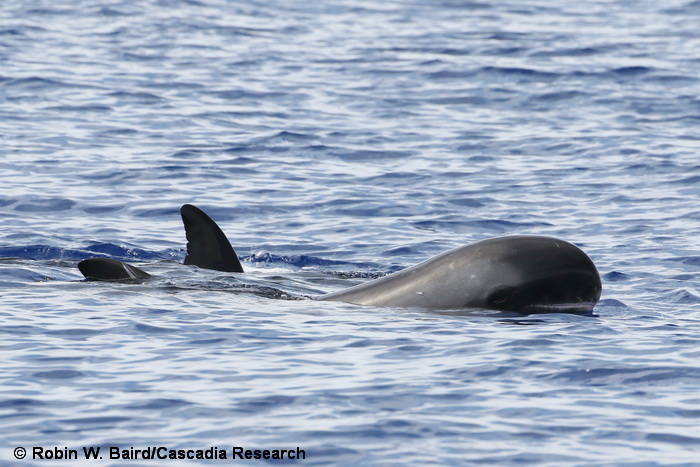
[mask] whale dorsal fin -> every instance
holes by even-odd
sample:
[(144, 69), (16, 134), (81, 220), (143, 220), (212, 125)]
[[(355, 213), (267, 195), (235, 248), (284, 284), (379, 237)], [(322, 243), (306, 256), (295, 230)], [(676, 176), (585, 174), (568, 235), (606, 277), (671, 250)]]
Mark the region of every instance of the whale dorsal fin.
[(106, 281), (134, 281), (136, 282), (152, 278), (148, 273), (136, 267), (116, 260), (105, 258), (88, 258), (78, 264), (79, 271), (89, 280)]
[(192, 205), (187, 204), (182, 206), (181, 213), (187, 240), (187, 255), (184, 261), (184, 265), (195, 265), (201, 268), (227, 272), (235, 272), (240, 273), (244, 272), (236, 253), (223, 232), (211, 218), (200, 209)]

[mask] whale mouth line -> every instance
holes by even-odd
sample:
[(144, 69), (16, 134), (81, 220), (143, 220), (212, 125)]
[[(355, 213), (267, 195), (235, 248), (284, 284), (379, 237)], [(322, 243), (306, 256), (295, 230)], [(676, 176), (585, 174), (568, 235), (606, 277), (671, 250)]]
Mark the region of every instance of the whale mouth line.
[(525, 311), (539, 310), (544, 311), (555, 312), (559, 311), (566, 312), (588, 312), (592, 311), (596, 304), (595, 302), (577, 302), (575, 303), (542, 304), (540, 305), (530, 305), (525, 307)]

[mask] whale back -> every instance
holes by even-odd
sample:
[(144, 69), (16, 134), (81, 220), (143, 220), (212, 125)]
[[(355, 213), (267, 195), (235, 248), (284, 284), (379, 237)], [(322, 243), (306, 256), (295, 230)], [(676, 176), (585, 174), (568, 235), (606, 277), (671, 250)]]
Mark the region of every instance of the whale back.
[(361, 305), (442, 308), (479, 308), (530, 313), (556, 311), (589, 312), (599, 299), (601, 290), (600, 276), (592, 261), (582, 250), (570, 243), (555, 238), (536, 236), (512, 236), (485, 240), (451, 250), (402, 271), (341, 291), (321, 296), (319, 300), (337, 300)]

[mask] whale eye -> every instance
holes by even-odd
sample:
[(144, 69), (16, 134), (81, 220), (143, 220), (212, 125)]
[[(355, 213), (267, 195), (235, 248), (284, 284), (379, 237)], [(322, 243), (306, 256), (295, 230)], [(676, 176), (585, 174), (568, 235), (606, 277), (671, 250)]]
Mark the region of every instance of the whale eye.
[(487, 305), (491, 307), (498, 308), (505, 306), (512, 300), (516, 291), (516, 287), (504, 286), (503, 287), (499, 287), (490, 292), (488, 297), (486, 300)]

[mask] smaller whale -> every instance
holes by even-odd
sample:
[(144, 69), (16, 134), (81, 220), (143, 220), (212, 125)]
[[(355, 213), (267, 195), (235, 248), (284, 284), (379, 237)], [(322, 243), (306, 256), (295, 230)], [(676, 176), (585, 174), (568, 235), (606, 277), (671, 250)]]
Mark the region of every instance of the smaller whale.
[[(510, 236), (484, 240), (445, 252), (414, 266), (345, 290), (322, 295), (316, 300), (345, 302), (359, 305), (450, 309), (457, 308), (475, 308), (528, 313), (567, 312), (590, 312), (599, 300), (602, 288), (599, 274), (593, 262), (581, 249), (570, 243), (556, 238), (540, 236)], [(225, 272), (244, 273), (239, 259), (227, 238), (216, 223), (204, 212), (192, 205), (185, 205), (180, 208), (187, 239), (187, 255), (183, 264)], [(80, 262), (78, 268), (87, 279), (109, 281), (143, 281), (151, 277), (148, 273), (134, 266), (104, 258), (90, 258)]]
[(85, 278), (89, 280), (114, 281), (142, 281), (153, 277), (146, 272), (132, 265), (115, 260), (106, 258), (89, 258), (82, 261), (78, 264), (78, 268)]

